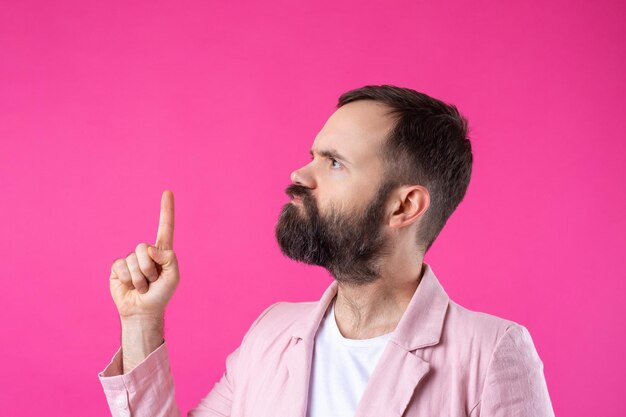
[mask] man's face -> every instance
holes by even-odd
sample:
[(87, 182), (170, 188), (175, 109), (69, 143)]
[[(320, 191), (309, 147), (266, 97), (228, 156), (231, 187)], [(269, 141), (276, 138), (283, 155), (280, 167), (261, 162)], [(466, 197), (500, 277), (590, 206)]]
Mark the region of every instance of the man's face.
[(379, 153), (386, 137), (393, 125), (393, 120), (385, 115), (386, 107), (369, 99), (350, 103), (339, 108), (327, 121), (313, 143), (311, 162), (292, 173), (292, 184), (287, 187), (286, 193), (295, 199), (283, 206), (276, 228), (276, 237), (282, 252), (293, 260), (324, 267), (339, 281), (356, 284), (371, 282), (379, 278), (381, 261), (389, 247), (385, 231), (387, 199), (395, 185), (384, 182), (382, 161)]

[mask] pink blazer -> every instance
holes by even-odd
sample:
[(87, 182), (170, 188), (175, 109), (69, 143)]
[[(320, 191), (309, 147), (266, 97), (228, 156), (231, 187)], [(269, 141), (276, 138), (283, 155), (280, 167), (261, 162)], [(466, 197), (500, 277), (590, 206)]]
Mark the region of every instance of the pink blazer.
[[(446, 293), (428, 263), (423, 278), (370, 377), (354, 417), (410, 416), (415, 417), (451, 416), (456, 417), (546, 417), (554, 415), (543, 371), (543, 365), (527, 329), (520, 324), (488, 314), (469, 310), (453, 302)], [(278, 302), (265, 309), (247, 331), (239, 347), (227, 356), (225, 373), (197, 406), (188, 412), (189, 417), (229, 416), (238, 417), (305, 417), (315, 333), (329, 304), (337, 291), (337, 282), (333, 281), (318, 302)], [(181, 416), (175, 400), (175, 390), (168, 359), (167, 341), (165, 342), (127, 374), (121, 375), (121, 347), (106, 368), (98, 374), (112, 415), (142, 417)]]

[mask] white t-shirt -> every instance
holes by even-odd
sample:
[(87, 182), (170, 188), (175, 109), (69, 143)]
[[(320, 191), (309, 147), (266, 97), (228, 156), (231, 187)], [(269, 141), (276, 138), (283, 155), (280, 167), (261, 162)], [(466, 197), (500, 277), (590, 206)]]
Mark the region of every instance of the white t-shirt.
[(309, 387), (307, 417), (353, 417), (360, 398), (392, 332), (369, 339), (349, 339), (344, 337), (339, 330), (335, 317), (334, 308), (335, 300), (333, 300), (322, 321), (315, 337), (311, 376)]

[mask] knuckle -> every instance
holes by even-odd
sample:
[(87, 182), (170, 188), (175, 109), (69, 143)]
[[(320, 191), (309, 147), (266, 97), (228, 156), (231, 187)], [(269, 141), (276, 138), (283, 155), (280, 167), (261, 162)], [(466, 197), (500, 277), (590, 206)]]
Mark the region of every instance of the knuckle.
[(125, 263), (125, 260), (121, 258), (118, 258), (114, 260), (111, 267), (114, 270), (120, 268), (123, 263)]
[(134, 280), (136, 273), (137, 275), (137, 267), (136, 265), (131, 263), (131, 264), (128, 265), (128, 268), (130, 273)]
[(141, 275), (141, 272), (139, 264), (135, 261), (136, 262), (131, 262), (129, 265), (129, 269), (133, 275)]
[(148, 244), (144, 242), (142, 242), (138, 244), (135, 249), (135, 252), (146, 251), (148, 246)]
[(125, 270), (119, 274), (119, 278), (123, 283), (127, 284), (131, 282), (131, 278), (127, 270)]
[(147, 288), (147, 284), (143, 276), (135, 275), (133, 275), (132, 280), (132, 282), (134, 286), (136, 289), (140, 289)]
[(154, 264), (155, 263), (149, 262), (151, 263), (147, 263), (141, 268), (146, 278), (157, 277), (157, 270)]
[(153, 262), (146, 262), (141, 268), (145, 275), (147, 276), (152, 275), (156, 275), (156, 268)]

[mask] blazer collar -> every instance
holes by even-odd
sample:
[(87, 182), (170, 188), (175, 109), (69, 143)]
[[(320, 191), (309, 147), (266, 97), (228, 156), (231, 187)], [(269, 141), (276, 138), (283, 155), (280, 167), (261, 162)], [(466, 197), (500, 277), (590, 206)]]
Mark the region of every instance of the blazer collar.
[[(449, 301), (449, 297), (440, 283), (429, 264), (423, 262), (424, 273), (420, 282), (402, 317), (392, 335), (391, 340), (404, 349), (409, 351), (439, 343), (443, 328), (443, 324)], [(338, 290), (338, 282), (334, 279), (315, 306), (312, 312), (302, 317), (293, 327), (292, 336), (312, 343), (326, 311)]]
[[(355, 417), (377, 417), (383, 415), (399, 416), (404, 414), (419, 383), (430, 370), (430, 365), (416, 349), (437, 344), (440, 340), (445, 316), (449, 302), (448, 297), (429, 265), (424, 262), (422, 279), (384, 350), (376, 367), (370, 377), (355, 412)], [(305, 417), (308, 404), (308, 394), (312, 365), (315, 335), (330, 303), (337, 292), (337, 282), (333, 281), (309, 314), (305, 315), (295, 323), (289, 345), (285, 353), (285, 359), (290, 381), (285, 398), (290, 399), (286, 406), (290, 409), (285, 415)]]

